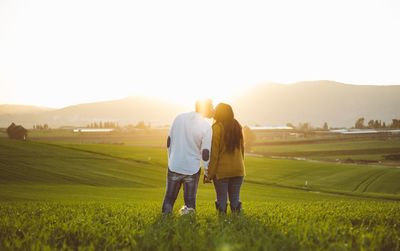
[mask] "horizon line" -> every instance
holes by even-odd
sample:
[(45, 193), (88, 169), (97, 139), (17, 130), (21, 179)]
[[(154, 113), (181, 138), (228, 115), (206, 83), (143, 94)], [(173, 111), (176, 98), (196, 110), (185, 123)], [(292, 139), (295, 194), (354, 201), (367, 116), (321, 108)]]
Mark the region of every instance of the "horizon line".
[[(37, 104), (19, 103), (13, 103), (15, 102), (7, 103), (0, 103), (0, 106), (25, 106), (39, 108), (56, 110), (78, 105), (91, 104), (102, 102), (109, 102), (113, 101), (126, 99), (131, 98), (139, 98), (156, 99), (167, 102), (171, 103), (175, 103), (181, 105), (185, 105), (178, 102), (175, 102), (156, 95), (133, 94), (131, 95), (118, 97), (116, 98), (112, 98), (93, 100), (84, 101), (77, 103), (68, 104), (57, 106), (50, 106)], [(266, 81), (260, 82), (243, 89), (249, 89), (266, 85), (279, 85), (288, 86), (306, 83), (327, 82), (340, 85), (358, 86), (379, 87), (387, 87), (400, 86), (400, 84), (389, 84), (385, 83), (381, 84), (375, 84), (355, 83), (339, 82), (334, 80), (324, 79), (318, 80), (305, 80), (293, 82), (284, 82)]]

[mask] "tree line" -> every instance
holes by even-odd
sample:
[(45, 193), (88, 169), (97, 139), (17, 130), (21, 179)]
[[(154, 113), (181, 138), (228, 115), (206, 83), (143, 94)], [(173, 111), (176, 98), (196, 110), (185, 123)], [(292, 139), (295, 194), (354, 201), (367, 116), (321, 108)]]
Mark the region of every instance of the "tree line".
[[(116, 129), (121, 128), (121, 127), (118, 122), (109, 122), (111, 121), (104, 122), (101, 121), (97, 122), (93, 122), (87, 125), (87, 128), (112, 128)], [(131, 128), (140, 129), (149, 129), (151, 128), (151, 124), (149, 123), (146, 124), (144, 121), (140, 121), (136, 124), (129, 124), (125, 126), (121, 126), (129, 129)]]
[(369, 120), (367, 124), (365, 124), (366, 121), (364, 117), (360, 117), (362, 118), (358, 118), (356, 122), (354, 128), (359, 129), (400, 129), (400, 119), (392, 119), (392, 123), (388, 125), (383, 121), (383, 122), (380, 120)]
[[(96, 121), (86, 125), (86, 128), (110, 128), (117, 129), (121, 128), (118, 122), (108, 121)], [(127, 128), (144, 129), (150, 129), (151, 127), (151, 123), (146, 123), (143, 121), (139, 121), (138, 123), (134, 124), (129, 124), (121, 127), (123, 127)], [(50, 129), (49, 125), (46, 123), (42, 124), (37, 124), (33, 125), (33, 129), (36, 130), (46, 130)]]
[(44, 123), (46, 124), (39, 124), (33, 125), (33, 129), (36, 130), (48, 130), (49, 128), (48, 124)]
[(101, 121), (97, 122), (93, 122), (87, 125), (87, 128), (112, 128), (116, 129), (120, 127), (118, 123), (119, 122), (114, 122), (108, 121), (104, 122)]
[(307, 132), (316, 130), (321, 131), (327, 131), (329, 130), (329, 126), (327, 122), (323, 122), (325, 123), (321, 126), (323, 127), (314, 127), (308, 122), (303, 122), (305, 123), (300, 123), (296, 126), (291, 123), (287, 123), (286, 126), (289, 127), (290, 127), (297, 131), (302, 132)]

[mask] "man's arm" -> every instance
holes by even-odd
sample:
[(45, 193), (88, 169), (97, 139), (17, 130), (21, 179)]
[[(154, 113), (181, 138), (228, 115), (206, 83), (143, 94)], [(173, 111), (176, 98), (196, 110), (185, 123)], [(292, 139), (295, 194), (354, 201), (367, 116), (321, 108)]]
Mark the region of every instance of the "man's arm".
[(205, 172), (208, 168), (210, 158), (211, 146), (212, 134), (212, 130), (210, 126), (206, 131), (204, 136), (203, 137), (201, 145), (201, 150), (202, 160), (204, 164), (204, 166)]
[(241, 144), (241, 151), (242, 157), (244, 160), (244, 141), (242, 138), (240, 142)]
[(174, 132), (174, 128), (176, 121), (176, 119), (175, 119), (172, 124), (169, 131), (167, 139), (167, 143), (168, 157), (170, 156), (171, 150), (171, 145), (173, 137)]

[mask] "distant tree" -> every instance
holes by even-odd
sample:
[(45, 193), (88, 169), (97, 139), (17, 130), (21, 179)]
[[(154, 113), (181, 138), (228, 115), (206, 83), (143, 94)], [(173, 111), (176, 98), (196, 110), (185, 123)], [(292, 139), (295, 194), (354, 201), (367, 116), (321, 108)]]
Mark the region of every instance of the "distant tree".
[(255, 140), (256, 140), (256, 136), (252, 130), (247, 126), (244, 126), (243, 129), (244, 144), (245, 150), (246, 152), (250, 152)]
[(368, 128), (373, 129), (375, 124), (374, 120), (370, 120), (368, 123)]
[(396, 129), (400, 128), (400, 120), (398, 119), (392, 119), (392, 123), (390, 127), (391, 128)]
[(386, 128), (386, 123), (384, 122), (383, 121), (382, 128)]
[(376, 129), (380, 129), (382, 126), (382, 125), (381, 121), (375, 120), (374, 124), (374, 128)]
[(325, 122), (323, 126), (323, 130), (328, 131), (326, 130), (330, 130), (329, 129), (327, 122)]
[(292, 129), (296, 128), (292, 123), (287, 123), (286, 126), (289, 127), (294, 128)]
[(307, 122), (303, 123), (299, 123), (298, 128), (297, 126), (297, 130), (304, 132), (307, 132), (312, 130), (311, 124)]
[(144, 121), (141, 121), (137, 123), (135, 127), (135, 128), (142, 129), (146, 129), (147, 127)]
[(365, 119), (363, 117), (358, 119), (357, 120), (355, 124), (355, 128), (357, 129), (361, 129), (365, 128), (364, 123)]

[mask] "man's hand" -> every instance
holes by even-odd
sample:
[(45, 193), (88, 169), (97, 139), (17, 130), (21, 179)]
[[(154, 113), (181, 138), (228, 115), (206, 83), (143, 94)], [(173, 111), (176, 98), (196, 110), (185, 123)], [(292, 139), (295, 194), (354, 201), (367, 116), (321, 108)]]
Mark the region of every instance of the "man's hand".
[(213, 183), (212, 182), (209, 178), (208, 176), (204, 175), (203, 180), (203, 184), (209, 183)]
[(203, 184), (209, 183), (213, 183), (212, 182), (209, 178), (208, 175), (208, 171), (206, 168), (204, 171)]

